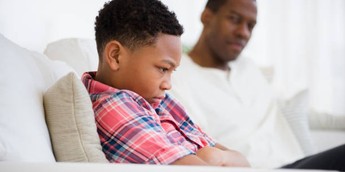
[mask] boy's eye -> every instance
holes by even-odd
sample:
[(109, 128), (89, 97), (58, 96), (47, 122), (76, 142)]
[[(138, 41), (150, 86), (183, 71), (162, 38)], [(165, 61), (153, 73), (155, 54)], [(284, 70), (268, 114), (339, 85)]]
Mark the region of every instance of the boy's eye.
[(169, 69), (164, 67), (159, 67), (159, 69), (161, 72), (166, 73), (168, 70), (169, 72)]

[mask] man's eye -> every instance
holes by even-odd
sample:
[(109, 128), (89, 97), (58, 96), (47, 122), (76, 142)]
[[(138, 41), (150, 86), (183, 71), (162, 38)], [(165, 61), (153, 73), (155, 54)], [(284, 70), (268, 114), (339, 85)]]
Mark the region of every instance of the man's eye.
[(250, 23), (248, 25), (248, 29), (251, 31), (254, 29), (255, 25), (256, 24)]
[(239, 23), (240, 21), (240, 17), (236, 15), (231, 15), (228, 17), (231, 22), (235, 23)]

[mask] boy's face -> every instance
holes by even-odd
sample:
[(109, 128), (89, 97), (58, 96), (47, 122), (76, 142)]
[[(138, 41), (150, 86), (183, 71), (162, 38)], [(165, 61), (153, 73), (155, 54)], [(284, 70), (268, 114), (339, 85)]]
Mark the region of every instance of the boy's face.
[(118, 74), (119, 78), (116, 79), (118, 88), (127, 89), (135, 92), (141, 96), (145, 99), (154, 107), (158, 105), (165, 96), (165, 91), (171, 89), (171, 81), (170, 83), (172, 73), (180, 63), (181, 53), (181, 44), (180, 37), (164, 34), (160, 34), (157, 38), (156, 42), (152, 45), (142, 47), (132, 51), (126, 48), (126, 53), (124, 53), (123, 57), (120, 57)]

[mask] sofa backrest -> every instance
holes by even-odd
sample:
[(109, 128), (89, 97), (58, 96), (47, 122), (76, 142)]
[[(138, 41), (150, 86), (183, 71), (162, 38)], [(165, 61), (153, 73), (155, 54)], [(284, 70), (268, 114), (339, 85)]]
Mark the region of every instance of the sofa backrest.
[(99, 138), (97, 134), (91, 102), (88, 93), (74, 70), (64, 62), (51, 60), (41, 53), (33, 52), (17, 45), (0, 34), (0, 93), (1, 97), (0, 102), (0, 161), (10, 161), (51, 162), (60, 161), (77, 162), (108, 162), (105, 157), (101, 149)]
[(96, 41), (91, 39), (71, 38), (67, 38), (65, 39), (57, 40), (57, 41), (49, 43), (43, 53), (49, 58), (53, 60), (63, 61), (64, 62), (72, 67), (80, 77), (84, 72), (89, 71), (93, 71), (97, 70), (98, 64), (98, 55), (96, 47)]

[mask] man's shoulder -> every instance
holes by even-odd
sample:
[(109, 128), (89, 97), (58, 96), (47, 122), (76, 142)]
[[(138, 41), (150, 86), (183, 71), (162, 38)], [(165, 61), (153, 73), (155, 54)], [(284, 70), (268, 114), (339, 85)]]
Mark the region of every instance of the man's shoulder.
[(233, 61), (229, 63), (230, 67), (233, 70), (237, 72), (235, 73), (244, 74), (249, 73), (254, 74), (252, 73), (261, 74), (261, 73), (259, 65), (256, 64), (255, 61), (247, 57), (239, 57), (239, 58), (234, 61)]
[(238, 57), (236, 60), (229, 62), (230, 65), (243, 68), (244, 67), (254, 68), (258, 68), (258, 65), (251, 59), (245, 56), (241, 57)]

